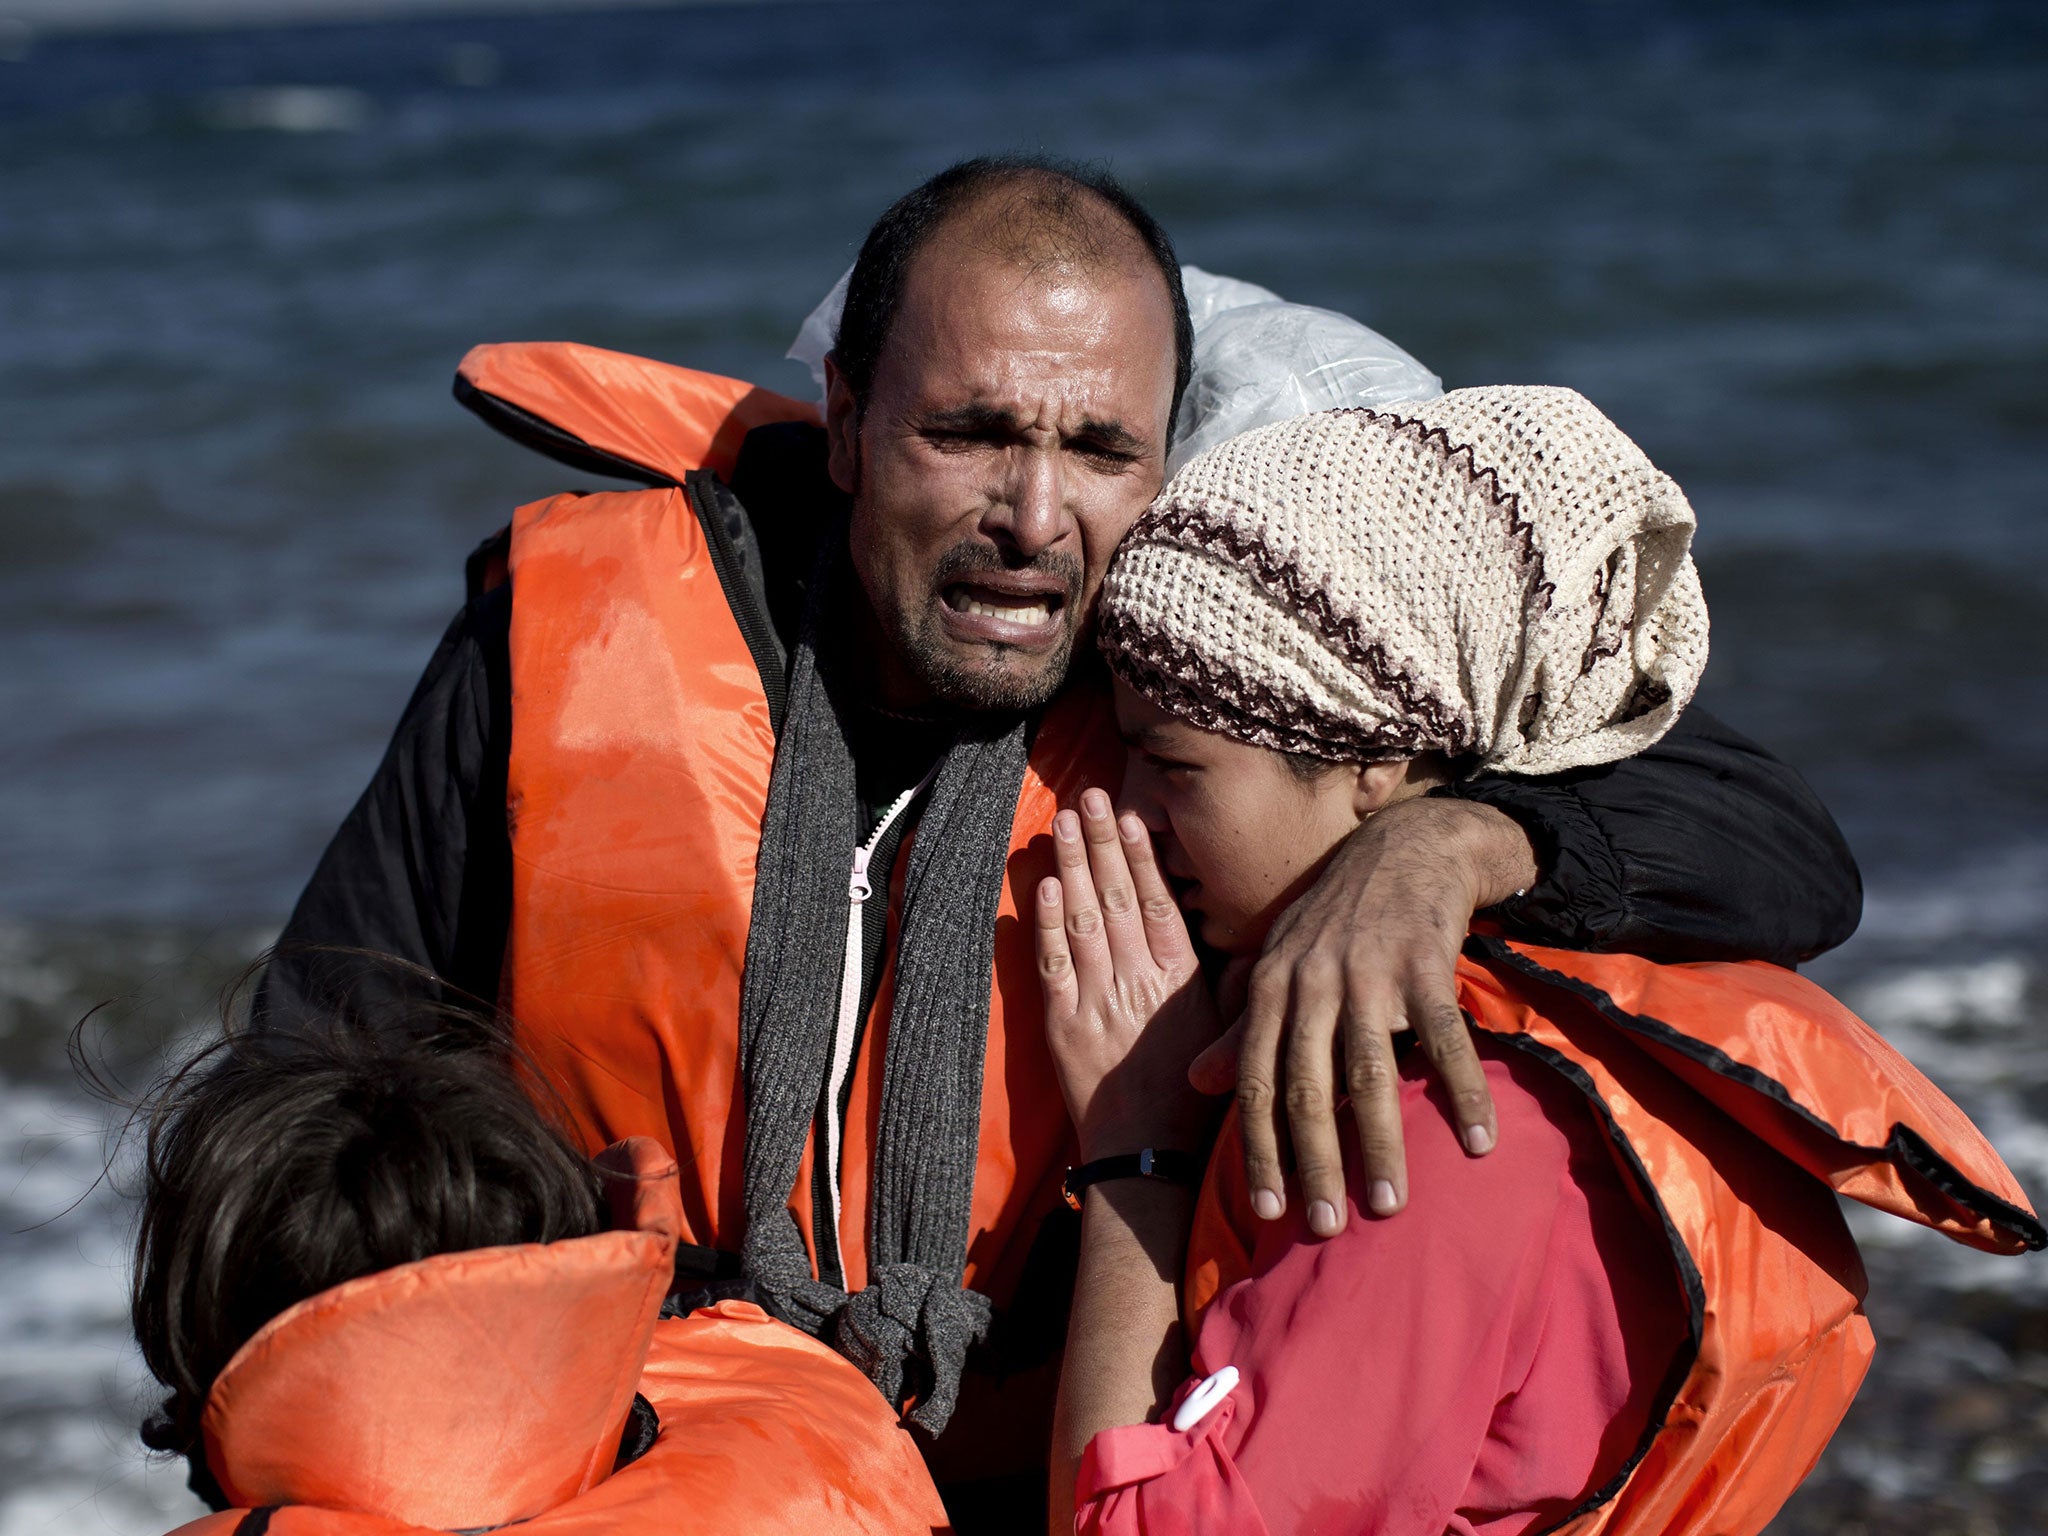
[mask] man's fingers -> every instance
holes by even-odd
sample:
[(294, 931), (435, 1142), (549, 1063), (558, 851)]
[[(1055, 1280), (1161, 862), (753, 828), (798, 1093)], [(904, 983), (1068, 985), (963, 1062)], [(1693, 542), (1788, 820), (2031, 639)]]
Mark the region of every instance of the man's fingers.
[(1193, 953), (1186, 923), (1158, 866), (1151, 834), (1138, 817), (1127, 814), (1119, 818), (1117, 824), (1141, 916), (1145, 937), (1154, 961), (1164, 968), (1193, 961)]
[(1077, 975), (1082, 985), (1105, 985), (1111, 973), (1110, 956), (1079, 818), (1075, 811), (1063, 810), (1054, 818), (1054, 846), (1064, 910), (1064, 926)]
[(1453, 995), (1421, 1003), (1410, 1000), (1409, 1018), (1447, 1090), (1462, 1144), (1471, 1155), (1484, 1155), (1497, 1144), (1498, 1130), (1493, 1100), (1466, 1020)]
[(1344, 1227), (1347, 1207), (1343, 1159), (1336, 1118), (1337, 1103), (1333, 1089), (1333, 1045), (1342, 998), (1340, 980), (1331, 967), (1298, 968), (1295, 977), (1285, 1051), (1287, 1078), (1283, 1096), (1310, 1231), (1320, 1237), (1332, 1236)]
[(1078, 990), (1072, 957), (1067, 938), (1062, 887), (1058, 879), (1049, 877), (1040, 881), (1036, 909), (1036, 934), (1041, 980), (1050, 1005), (1048, 1013), (1073, 1010), (1078, 1001)]
[(1135, 885), (1108, 795), (1099, 788), (1089, 788), (1081, 797), (1081, 821), (1083, 837), (1110, 950), (1119, 970), (1128, 976), (1137, 974), (1139, 966), (1152, 960)]
[(1407, 1196), (1404, 1138), (1395, 1061), (1390, 1035), (1395, 999), (1386, 989), (1352, 986), (1347, 999), (1343, 1073), (1361, 1153), (1365, 1186), (1363, 1205), (1376, 1216), (1392, 1215), (1404, 1207)]
[(1285, 1210), (1284, 1180), (1279, 1146), (1278, 1047), (1283, 1031), (1290, 980), (1288, 971), (1277, 967), (1255, 971), (1249, 992), (1246, 1012), (1237, 1029), (1239, 1044), (1236, 1090), (1250, 1199), (1255, 1215), (1264, 1220), (1277, 1219)]

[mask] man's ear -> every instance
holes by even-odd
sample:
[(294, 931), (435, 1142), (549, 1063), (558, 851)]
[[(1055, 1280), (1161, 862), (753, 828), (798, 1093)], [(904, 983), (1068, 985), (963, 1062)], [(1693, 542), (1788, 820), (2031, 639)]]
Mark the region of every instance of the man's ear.
[(1348, 765), (1356, 776), (1354, 788), (1354, 808), (1361, 821), (1384, 808), (1398, 798), (1404, 798), (1402, 791), (1407, 785), (1410, 759), (1395, 760)]
[(857, 492), (859, 479), (859, 403), (850, 384), (838, 368), (834, 354), (828, 353), (824, 360), (826, 383), (825, 423), (828, 436), (828, 473), (838, 489), (850, 496)]

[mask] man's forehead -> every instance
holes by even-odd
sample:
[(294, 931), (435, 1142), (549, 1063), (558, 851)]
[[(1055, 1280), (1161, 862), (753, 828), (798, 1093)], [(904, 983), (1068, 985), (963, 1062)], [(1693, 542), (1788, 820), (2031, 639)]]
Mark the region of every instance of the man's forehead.
[[(886, 354), (911, 369), (921, 393), (943, 394), (947, 405), (1014, 409), (1026, 404), (1019, 392), (1041, 397), (1047, 389), (1077, 395), (1110, 387), (1170, 391), (1175, 363), (1171, 302), (1155, 264), (1148, 270), (1142, 246), (1135, 266), (1073, 261), (1024, 266), (964, 241), (922, 251), (909, 272)], [(1130, 401), (1123, 409), (1150, 415), (1149, 402)]]
[(920, 311), (949, 317), (956, 323), (968, 313), (1004, 316), (1029, 312), (1045, 319), (1080, 318), (1104, 306), (1133, 311), (1132, 318), (1154, 308), (1166, 320), (1170, 340), (1171, 302), (1155, 264), (1131, 241), (1127, 259), (1085, 260), (1067, 257), (1024, 263), (970, 241), (948, 241), (942, 233), (917, 255), (906, 274), (898, 315), (906, 317)]

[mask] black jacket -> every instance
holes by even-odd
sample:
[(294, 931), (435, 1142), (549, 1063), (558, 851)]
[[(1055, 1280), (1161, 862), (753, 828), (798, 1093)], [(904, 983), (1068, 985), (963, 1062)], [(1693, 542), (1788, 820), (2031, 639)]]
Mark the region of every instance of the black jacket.
[[(1759, 958), (1790, 965), (1842, 943), (1860, 919), (1861, 877), (1834, 820), (1796, 772), (1695, 706), (1654, 747), (1627, 761), (1540, 779), (1480, 776), (1447, 792), (1502, 809), (1530, 833), (1543, 879), (1496, 912), (1513, 935), (1556, 946), (1628, 951), (1663, 960)], [(509, 664), (510, 585), (474, 596), (449, 627), (406, 708), (373, 780), (330, 843), (285, 930), (265, 988), (267, 1000), (300, 993), (306, 946), (343, 946), (399, 955), (479, 998), (496, 998), (509, 917), (511, 851), (504, 803), (512, 721)], [(833, 526), (843, 504), (822, 474), (822, 432), (770, 427), (752, 435), (731, 489), (710, 482), (692, 489), (737, 558), (727, 597), (754, 606), (786, 641), (820, 531)], [(921, 765), (901, 765), (913, 783)]]

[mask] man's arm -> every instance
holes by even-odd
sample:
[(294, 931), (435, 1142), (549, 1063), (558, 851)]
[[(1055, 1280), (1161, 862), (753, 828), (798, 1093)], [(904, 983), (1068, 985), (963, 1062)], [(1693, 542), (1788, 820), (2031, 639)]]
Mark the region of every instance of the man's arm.
[(321, 949), (365, 950), (397, 957), (488, 1003), (496, 997), (510, 907), (510, 845), (504, 803), (510, 731), (509, 652), (510, 590), (504, 585), (472, 602), (452, 621), (407, 705), (377, 772), (325, 851), (282, 934), (257, 998), (258, 1019), (281, 1028), (304, 1009), (317, 1014), (327, 965)]
[(1515, 937), (1560, 947), (1639, 953), (1656, 960), (1763, 959), (1788, 967), (1837, 946), (1853, 934), (1862, 913), (1861, 874), (1833, 818), (1797, 772), (1699, 707), (1687, 709), (1664, 738), (1636, 758), (1543, 779), (1484, 775), (1448, 792), (1502, 811), (1527, 831), (1543, 878), (1523, 896), (1508, 899), (1493, 912)]
[(1407, 1183), (1394, 1086), (1391, 1035), (1412, 1028), (1449, 1090), (1456, 1124), (1474, 1156), (1490, 1151), (1497, 1140), (1492, 1103), (1455, 998), (1455, 961), (1474, 911), (1495, 907), (1517, 937), (1568, 947), (1629, 950), (1660, 960), (1755, 958), (1790, 964), (1846, 939), (1861, 911), (1860, 875), (1834, 822), (1796, 773), (1701, 711), (1691, 708), (1655, 748), (1608, 767), (1539, 779), (1482, 778), (1452, 796), (1405, 802), (1372, 818), (1333, 857), (1316, 884), (1275, 923), (1251, 979), (1244, 1016), (1190, 1071), (1200, 1087), (1238, 1094), (1254, 1208), (1270, 1219), (1285, 1209), (1279, 1121), (1284, 1108), (1304, 1198), (1335, 1214), (1315, 1231), (1328, 1237), (1343, 1226), (1342, 1169), (1334, 1106), (1348, 1092), (1368, 1182), (1368, 1209), (1389, 1216), (1406, 1205)]

